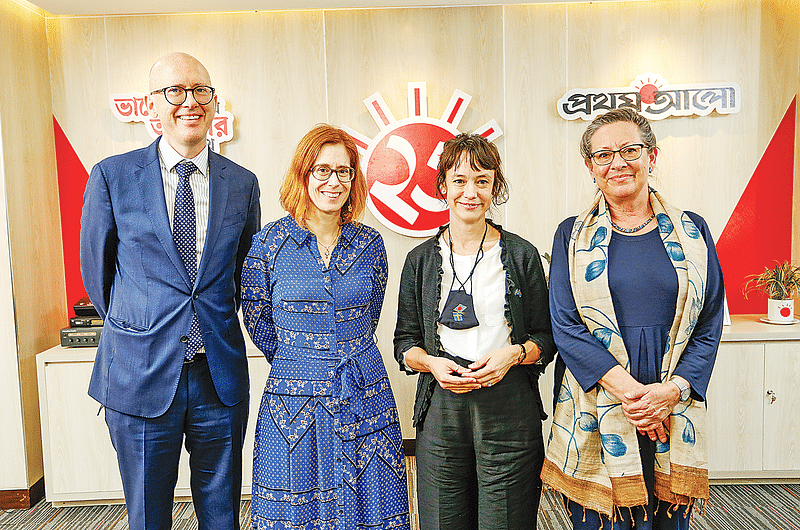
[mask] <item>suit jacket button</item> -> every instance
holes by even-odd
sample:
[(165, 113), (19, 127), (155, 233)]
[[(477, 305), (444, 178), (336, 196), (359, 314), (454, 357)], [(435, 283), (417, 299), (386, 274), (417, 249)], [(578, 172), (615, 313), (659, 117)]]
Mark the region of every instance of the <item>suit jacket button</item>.
[(185, 343), (187, 343), (189, 339), (188, 340), (188, 336), (184, 335), (180, 337), (180, 342)]
[(193, 296), (193, 299), (197, 300), (199, 298), (199, 294), (195, 293)]

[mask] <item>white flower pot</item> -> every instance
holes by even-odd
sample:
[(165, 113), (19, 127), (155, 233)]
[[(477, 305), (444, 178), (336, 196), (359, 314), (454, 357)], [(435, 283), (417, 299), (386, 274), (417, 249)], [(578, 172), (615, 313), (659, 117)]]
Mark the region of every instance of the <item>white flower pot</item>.
[(768, 299), (768, 314), (767, 316), (770, 321), (777, 322), (792, 322), (794, 319), (794, 300), (792, 299), (782, 300)]

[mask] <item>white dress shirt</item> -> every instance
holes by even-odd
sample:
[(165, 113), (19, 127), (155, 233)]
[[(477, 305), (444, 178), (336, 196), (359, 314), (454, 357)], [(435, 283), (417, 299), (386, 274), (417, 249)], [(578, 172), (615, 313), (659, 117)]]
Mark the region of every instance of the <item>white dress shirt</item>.
[(162, 138), (158, 145), (159, 157), (167, 211), (171, 228), (173, 226), (175, 199), (179, 176), (174, 167), (183, 160), (189, 160), (194, 163), (197, 168), (189, 178), (194, 200), (196, 220), (196, 239), (197, 265), (199, 269), (205, 241), (208, 223), (209, 209), (209, 186), (208, 145), (198, 155), (191, 159), (186, 159), (179, 154)]

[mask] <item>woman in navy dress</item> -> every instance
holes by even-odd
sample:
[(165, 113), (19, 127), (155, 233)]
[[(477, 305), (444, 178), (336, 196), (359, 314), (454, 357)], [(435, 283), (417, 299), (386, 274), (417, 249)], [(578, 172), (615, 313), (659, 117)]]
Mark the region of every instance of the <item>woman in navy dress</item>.
[(251, 512), (253, 529), (372, 529), (409, 528), (406, 472), (397, 410), (375, 336), (387, 282), (386, 251), (380, 233), (358, 221), (365, 209), (367, 189), (354, 140), (345, 132), (324, 124), (315, 127), (301, 139), (280, 191), (281, 204), (290, 214), (265, 226), (255, 237), (241, 276), (244, 322), (255, 344), (262, 350), (271, 366), (256, 425)]
[(701, 216), (671, 207), (648, 183), (659, 152), (649, 121), (630, 109), (617, 109), (595, 119), (583, 135), (581, 149), (586, 165), (599, 190), (592, 205), (580, 215), (564, 220), (555, 234), (550, 275), (550, 302), (553, 333), (559, 353), (556, 369), (554, 419), (542, 474), (543, 481), (565, 495), (575, 529), (689, 529), (689, 513), (695, 501), (709, 498), (703, 423), (706, 392), (722, 331), (723, 280), (710, 231)]

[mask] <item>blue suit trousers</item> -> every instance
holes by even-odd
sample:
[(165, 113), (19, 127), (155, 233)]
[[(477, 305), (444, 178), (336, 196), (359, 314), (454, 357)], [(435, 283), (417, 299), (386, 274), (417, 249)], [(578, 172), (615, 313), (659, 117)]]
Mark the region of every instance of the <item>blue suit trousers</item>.
[(191, 492), (199, 530), (238, 530), (242, 471), (242, 451), (248, 415), (248, 398), (231, 407), (221, 404), (213, 385), (206, 359), (203, 354), (193, 362), (184, 364), (175, 397), (167, 412), (157, 418), (146, 418), (121, 413), (107, 408), (105, 418), (118, 459), (128, 513), (129, 529), (134, 530), (167, 530), (171, 528), (175, 486), (177, 481), (181, 444), (185, 443), (189, 458)]

